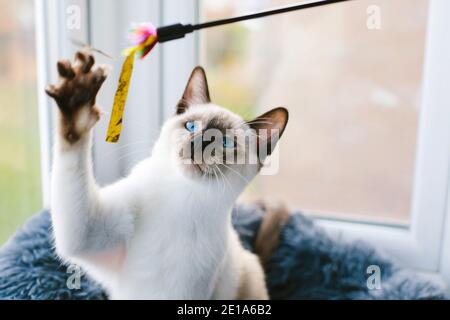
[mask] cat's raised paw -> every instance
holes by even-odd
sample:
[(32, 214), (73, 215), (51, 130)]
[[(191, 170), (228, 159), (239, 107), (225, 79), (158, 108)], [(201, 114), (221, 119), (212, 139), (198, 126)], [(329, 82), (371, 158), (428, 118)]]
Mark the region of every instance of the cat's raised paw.
[(75, 60), (72, 64), (69, 60), (59, 60), (57, 64), (57, 68), (60, 78), (59, 83), (55, 85), (51, 85), (47, 86), (46, 91), (48, 95), (55, 99), (56, 103), (63, 113), (70, 113), (86, 105), (94, 106), (96, 96), (101, 86), (106, 79), (107, 75), (106, 67), (101, 66), (94, 68), (95, 60), (92, 54), (86, 51), (78, 51), (75, 56)]
[(92, 54), (88, 51), (77, 52), (73, 63), (68, 60), (59, 60), (57, 64), (57, 68), (59, 76), (59, 83), (47, 86), (45, 90), (48, 95), (54, 99), (61, 113), (61, 132), (66, 140), (71, 143), (78, 141), (83, 134), (91, 129), (100, 118), (100, 111), (96, 104), (96, 97), (103, 83), (107, 77), (107, 68), (103, 66), (95, 66), (95, 60)]

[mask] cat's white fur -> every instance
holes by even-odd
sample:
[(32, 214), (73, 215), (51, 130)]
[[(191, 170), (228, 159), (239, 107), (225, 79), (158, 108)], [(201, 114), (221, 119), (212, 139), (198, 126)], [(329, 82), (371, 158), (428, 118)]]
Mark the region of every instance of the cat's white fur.
[[(99, 118), (99, 112), (95, 104), (95, 95), (106, 75), (101, 67), (90, 72), (94, 58), (81, 52), (76, 57), (81, 64), (77, 67), (65, 61), (58, 62), (58, 69), (62, 78), (60, 84), (46, 88), (47, 93), (56, 100), (59, 107), (54, 153), (51, 187), (51, 212), (57, 253), (65, 260), (79, 265), (94, 279), (104, 287), (112, 299), (268, 299), (262, 267), (257, 256), (244, 249), (231, 223), (231, 211), (233, 204), (249, 182), (260, 171), (260, 163), (223, 165), (222, 170), (206, 176), (198, 173), (208, 173), (208, 165), (202, 167), (203, 171), (183, 162), (182, 149), (190, 146), (196, 134), (185, 131), (187, 121), (197, 121), (226, 129), (247, 129), (251, 126), (264, 126), (283, 130), (287, 122), (287, 110), (280, 108), (269, 111), (250, 126), (235, 114), (210, 102), (206, 78), (202, 68), (194, 69), (176, 115), (165, 122), (150, 157), (137, 164), (128, 176), (107, 187), (98, 187), (92, 170), (91, 151), (92, 128)], [(83, 96), (72, 96), (74, 92), (84, 92), (91, 104), (81, 106), (75, 105)], [(256, 149), (247, 149), (239, 143), (235, 146), (243, 152), (252, 152), (256, 158)], [(93, 84), (87, 87), (87, 81)]]
[[(112, 299), (234, 299), (239, 297), (239, 290), (251, 293), (243, 298), (264, 299), (268, 297), (262, 269), (257, 257), (243, 248), (231, 223), (231, 209), (234, 202), (246, 185), (259, 171), (256, 165), (249, 165), (240, 170), (240, 175), (230, 174), (223, 180), (212, 180), (206, 184), (185, 174), (173, 146), (173, 135), (183, 121), (177, 116), (166, 122), (150, 157), (138, 164), (126, 178), (104, 188), (98, 187), (93, 176), (90, 149), (90, 132), (74, 145), (68, 146), (60, 135), (56, 135), (52, 181), (51, 209), (57, 251), (60, 256), (81, 266), (93, 278), (103, 285)], [(191, 106), (183, 116), (187, 118), (194, 113), (230, 117), (240, 123), (242, 119), (220, 107), (210, 104)]]

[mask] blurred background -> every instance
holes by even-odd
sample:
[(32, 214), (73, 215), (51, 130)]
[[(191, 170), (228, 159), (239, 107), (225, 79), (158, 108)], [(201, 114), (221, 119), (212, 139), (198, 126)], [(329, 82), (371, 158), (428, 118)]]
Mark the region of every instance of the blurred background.
[[(290, 121), (280, 145), (280, 173), (273, 176), (259, 176), (243, 197), (246, 201), (261, 197), (276, 197), (284, 200), (293, 207), (322, 216), (360, 220), (382, 223), (407, 225), (410, 220), (416, 142), (428, 8), (428, 0), (391, 0), (375, 1), (381, 12), (381, 30), (365, 28), (367, 17), (366, 10), (374, 1), (359, 0), (333, 6), (333, 10), (323, 7), (207, 30), (201, 34), (201, 63), (207, 67), (213, 100), (250, 119), (268, 108), (284, 106), (290, 110)], [(246, 1), (232, 0), (203, 0), (200, 7), (202, 21), (232, 16), (297, 2), (281, 0)]]
[[(214, 101), (250, 119), (269, 107), (284, 106), (291, 112), (290, 122), (280, 147), (280, 171), (278, 175), (258, 177), (243, 196), (245, 201), (263, 197), (281, 198), (291, 206), (314, 215), (405, 226), (409, 225), (415, 160), (416, 138), (419, 111), (428, 0), (360, 0), (334, 6), (333, 11), (325, 7), (202, 31), (199, 41), (199, 62), (206, 67)], [(36, 83), (34, 0), (0, 1), (0, 193), (0, 245), (4, 242), (25, 219), (42, 207)], [(205, 21), (297, 2), (277, 0), (204, 0), (199, 2), (199, 20)], [(375, 2), (382, 8), (381, 30), (366, 29), (366, 8)]]
[(0, 245), (6, 240), (25, 219), (42, 208), (38, 119), (37, 87), (36, 82), (35, 17), (33, 0), (22, 0), (16, 1), (0, 0), (0, 144)]

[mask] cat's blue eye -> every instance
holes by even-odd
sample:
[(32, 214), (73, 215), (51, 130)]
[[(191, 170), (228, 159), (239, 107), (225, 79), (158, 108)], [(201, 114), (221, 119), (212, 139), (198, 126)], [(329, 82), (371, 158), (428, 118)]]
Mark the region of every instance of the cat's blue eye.
[(224, 137), (223, 140), (223, 147), (226, 148), (233, 148), (235, 147), (235, 143), (234, 140), (228, 137)]
[(192, 121), (188, 121), (187, 123), (186, 121), (185, 127), (188, 131), (192, 133), (192, 132), (196, 132), (198, 130), (198, 126), (196, 122)]

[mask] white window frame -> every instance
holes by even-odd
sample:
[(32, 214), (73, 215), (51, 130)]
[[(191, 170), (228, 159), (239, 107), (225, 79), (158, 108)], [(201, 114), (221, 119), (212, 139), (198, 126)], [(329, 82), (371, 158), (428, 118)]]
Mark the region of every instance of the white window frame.
[[(361, 239), (383, 249), (403, 265), (441, 274), (450, 286), (450, 124), (450, 107), (447, 99), (450, 80), (450, 26), (450, 21), (446, 15), (450, 10), (450, 2), (446, 0), (431, 0), (423, 82), (422, 101), (419, 124), (411, 220), (409, 228), (405, 228), (336, 220), (318, 219), (318, 223), (330, 232), (350, 240)], [(130, 17), (137, 21), (152, 21), (158, 26), (176, 22), (193, 23), (199, 20), (199, 0), (133, 0), (133, 5), (129, 5), (129, 0), (36, 0), (39, 98), (43, 193), (45, 206), (49, 205), (49, 174), (51, 166), (52, 105), (42, 89), (44, 85), (55, 81), (55, 63), (58, 57), (68, 57), (75, 49), (66, 39), (73, 36), (116, 55), (124, 45), (122, 30), (127, 30)], [(133, 87), (137, 87), (135, 94), (131, 93), (127, 109), (132, 109), (127, 115), (128, 128), (136, 121), (148, 120), (149, 129), (135, 128), (121, 138), (120, 146), (104, 143), (107, 120), (96, 129), (94, 147), (94, 163), (97, 179), (102, 183), (111, 182), (124, 175), (134, 163), (145, 155), (141, 153), (124, 160), (121, 150), (144, 138), (149, 149), (154, 140), (159, 125), (172, 114), (191, 70), (198, 62), (198, 35), (189, 35), (184, 39), (159, 45), (153, 56), (156, 62), (149, 58), (138, 67), (133, 78)], [(75, 4), (83, 8), (83, 21), (81, 30), (67, 31), (65, 27), (65, 8), (71, 4)], [(115, 85), (106, 85), (99, 100), (104, 109), (109, 113)], [(108, 7), (108, 15), (101, 14), (104, 7)], [(118, 69), (110, 76), (116, 80)]]

